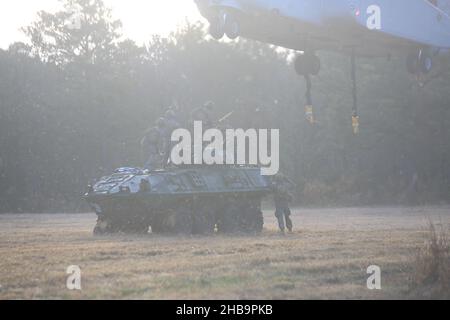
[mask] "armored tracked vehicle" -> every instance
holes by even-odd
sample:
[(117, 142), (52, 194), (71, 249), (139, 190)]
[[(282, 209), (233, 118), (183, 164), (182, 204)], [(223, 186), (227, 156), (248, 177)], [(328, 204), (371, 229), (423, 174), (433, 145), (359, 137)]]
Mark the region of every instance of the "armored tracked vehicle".
[(111, 175), (102, 178), (91, 187), (84, 197), (99, 217), (93, 234), (104, 234), (121, 232), (128, 233), (147, 233), (151, 229), (151, 233), (186, 234), (210, 234), (215, 232), (228, 233), (242, 232), (251, 233), (261, 232), (263, 227), (263, 215), (261, 209), (261, 199), (272, 191), (271, 184), (268, 178), (260, 174), (260, 169), (255, 167), (223, 166), (189, 166), (189, 168), (175, 167), (165, 170), (145, 171), (134, 168), (119, 168)]

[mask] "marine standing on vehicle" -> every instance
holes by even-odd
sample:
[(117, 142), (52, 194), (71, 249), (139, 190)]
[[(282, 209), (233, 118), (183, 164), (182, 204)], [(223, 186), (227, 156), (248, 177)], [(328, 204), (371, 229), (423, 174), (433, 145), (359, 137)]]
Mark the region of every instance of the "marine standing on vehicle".
[(146, 132), (141, 142), (141, 147), (142, 153), (144, 160), (144, 164), (143, 168), (147, 170), (154, 170), (160, 168), (162, 164), (161, 143), (163, 136), (162, 125), (165, 119), (161, 118), (157, 121), (156, 126), (149, 128)]
[(213, 116), (212, 118), (212, 113), (215, 107), (213, 102), (212, 101), (208, 101), (202, 106), (195, 109), (191, 112), (191, 119), (192, 123), (196, 121), (201, 121), (203, 126), (203, 128), (208, 129), (212, 128), (214, 125)]
[(172, 134), (175, 130), (180, 128), (181, 125), (177, 119), (175, 112), (172, 108), (169, 108), (165, 114), (164, 122), (162, 124), (162, 140), (163, 162), (162, 161), (163, 167), (167, 166), (170, 160), (170, 156), (172, 148), (173, 148), (174, 144), (171, 139)]

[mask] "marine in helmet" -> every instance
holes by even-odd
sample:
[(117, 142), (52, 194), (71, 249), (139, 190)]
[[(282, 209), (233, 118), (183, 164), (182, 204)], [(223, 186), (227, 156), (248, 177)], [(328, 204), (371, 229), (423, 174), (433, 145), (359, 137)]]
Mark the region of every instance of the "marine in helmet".
[(174, 110), (171, 106), (166, 112), (164, 118), (165, 116), (165, 125), (170, 129), (176, 129), (180, 128), (180, 123), (177, 116), (175, 109)]
[(197, 121), (202, 121), (203, 125), (203, 128), (209, 129), (213, 127), (214, 123), (212, 113), (215, 107), (215, 105), (212, 101), (208, 101), (202, 106), (193, 110), (191, 113), (191, 120), (192, 122)]
[(174, 144), (171, 139), (172, 133), (181, 127), (174, 110), (171, 106), (166, 112), (164, 117), (161, 123), (162, 137), (163, 162), (164, 167), (169, 163), (170, 154)]
[(150, 128), (146, 131), (142, 140), (141, 141), (141, 147), (142, 153), (144, 160), (144, 169), (153, 170), (161, 167), (162, 162), (161, 147), (162, 131), (159, 125), (163, 119), (161, 118), (157, 121), (156, 126)]
[(272, 184), (274, 191), (275, 215), (278, 221), (280, 232), (284, 234), (286, 227), (290, 233), (293, 231), (293, 226), (291, 218), (291, 211), (289, 205), (292, 200), (292, 196), (291, 191), (295, 184), (288, 178), (284, 174), (279, 173), (273, 177)]

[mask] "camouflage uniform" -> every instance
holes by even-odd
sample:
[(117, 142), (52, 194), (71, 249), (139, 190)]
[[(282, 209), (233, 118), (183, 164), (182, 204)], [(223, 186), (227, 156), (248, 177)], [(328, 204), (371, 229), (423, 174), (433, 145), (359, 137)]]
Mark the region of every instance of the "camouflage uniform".
[(214, 126), (214, 122), (212, 119), (212, 111), (215, 105), (211, 102), (207, 102), (202, 106), (193, 110), (191, 113), (191, 120), (192, 122), (197, 121), (201, 121), (205, 130), (208, 129), (212, 128)]
[(161, 165), (162, 160), (160, 150), (161, 132), (158, 127), (154, 127), (147, 130), (145, 135), (141, 142), (142, 153), (145, 160), (144, 169), (151, 170), (158, 169)]
[(292, 196), (290, 192), (290, 188), (294, 185), (287, 178), (280, 174), (275, 177), (273, 182), (274, 192), (274, 199), (276, 211), (275, 210), (275, 215), (278, 221), (280, 231), (284, 233), (286, 226), (290, 233), (293, 228), (292, 220), (290, 219), (291, 213), (289, 206), (289, 204), (292, 200)]
[(164, 155), (163, 162), (164, 166), (168, 164), (172, 149), (174, 144), (171, 140), (172, 133), (176, 130), (180, 128), (180, 124), (177, 119), (175, 113), (171, 108), (166, 112), (164, 121), (162, 125), (163, 136), (162, 147), (163, 152), (164, 150), (163, 157)]

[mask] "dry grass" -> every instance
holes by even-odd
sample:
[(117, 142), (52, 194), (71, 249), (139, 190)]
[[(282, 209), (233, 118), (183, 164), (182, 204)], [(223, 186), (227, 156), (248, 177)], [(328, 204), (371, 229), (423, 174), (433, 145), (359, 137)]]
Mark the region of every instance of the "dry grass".
[(440, 223), (439, 230), (430, 220), (428, 233), (423, 246), (417, 250), (417, 254), (414, 263), (414, 272), (411, 279), (411, 287), (413, 295), (419, 298), (438, 299), (450, 299), (450, 242), (448, 232)]
[[(357, 208), (359, 209), (294, 210), (294, 223), (297, 229), (293, 234), (282, 236), (277, 234), (275, 220), (270, 212), (266, 216), (265, 232), (258, 236), (167, 237), (150, 235), (96, 238), (90, 235), (96, 218), (92, 215), (0, 215), (0, 299), (194, 299), (381, 299), (410, 298), (411, 252), (423, 243), (423, 228), (428, 216), (435, 220), (441, 220), (446, 229), (450, 223), (449, 208), (434, 208), (412, 209), (390, 208), (375, 209)], [(79, 265), (82, 270), (82, 291), (76, 292), (66, 290), (66, 268), (70, 265)], [(366, 287), (368, 265), (379, 265), (382, 270), (382, 291), (370, 291)]]

